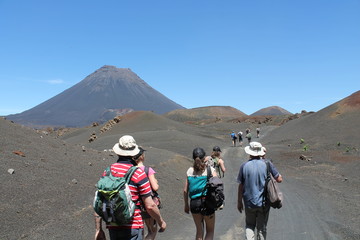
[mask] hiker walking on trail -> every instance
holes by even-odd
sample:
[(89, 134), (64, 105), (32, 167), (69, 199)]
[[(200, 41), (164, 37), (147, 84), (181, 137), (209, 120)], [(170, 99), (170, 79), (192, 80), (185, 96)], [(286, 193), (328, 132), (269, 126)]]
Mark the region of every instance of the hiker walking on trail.
[(258, 127), (256, 128), (257, 138), (259, 138), (260, 130), (260, 128)]
[(232, 140), (233, 146), (234, 148), (236, 145), (236, 143), (237, 137), (234, 131), (232, 131), (232, 133), (230, 135)]
[[(238, 200), (237, 207), (240, 213), (245, 209), (245, 234), (246, 239), (266, 239), (268, 217), (269, 217), (270, 206), (264, 199), (265, 184), (267, 177), (267, 166), (264, 159), (261, 157), (265, 155), (264, 149), (260, 142), (251, 142), (249, 146), (245, 147), (245, 152), (250, 155), (250, 159), (241, 165), (238, 175), (237, 180), (239, 184), (238, 191)], [(277, 182), (282, 182), (282, 177), (273, 164), (269, 161), (269, 170)], [(255, 228), (257, 232), (255, 233)]]
[[(149, 180), (151, 186), (152, 194), (152, 198), (160, 210), (161, 206), (160, 198), (157, 192), (159, 188), (159, 185), (157, 180), (155, 176), (155, 172), (153, 168), (144, 165), (145, 157), (145, 150), (141, 147), (139, 147), (140, 152), (135, 156), (133, 158), (136, 162), (138, 167), (144, 171)], [(145, 238), (147, 240), (154, 240), (156, 236), (157, 232), (157, 227), (156, 220), (149, 215), (146, 210), (142, 206), (141, 210), (142, 210), (141, 214), (144, 221), (148, 230), (148, 233)]]
[(220, 178), (224, 177), (224, 176), (226, 169), (224, 164), (224, 160), (221, 157), (221, 150), (219, 146), (214, 146), (213, 149), (211, 156), (207, 156), (205, 160), (207, 166), (208, 165), (214, 168), (216, 172), (218, 177)]
[(246, 137), (248, 141), (249, 145), (250, 144), (252, 137), (251, 132), (248, 132), (246, 135)]
[[(196, 227), (196, 240), (211, 240), (214, 238), (215, 220), (215, 209), (205, 208), (205, 189), (208, 179), (208, 169), (210, 169), (213, 176), (217, 176), (214, 168), (211, 167), (207, 168), (205, 161), (206, 152), (201, 148), (195, 148), (193, 151), (193, 158), (194, 160), (193, 167), (190, 167), (187, 171), (187, 176), (184, 188), (184, 211), (187, 213), (191, 212), (193, 217), (194, 222)], [(189, 197), (190, 199), (190, 205), (189, 202)]]
[[(111, 221), (106, 224), (109, 231), (110, 240), (118, 239), (135, 240), (143, 240), (143, 222), (140, 209), (141, 201), (142, 200), (148, 214), (155, 219), (160, 228), (159, 232), (165, 231), (166, 227), (166, 223), (163, 219), (158, 209), (151, 196), (151, 188), (149, 180), (143, 170), (137, 167), (133, 168), (136, 164), (133, 158), (141, 152), (133, 137), (128, 135), (124, 135), (119, 140), (119, 142), (114, 145), (113, 150), (118, 156), (117, 162), (111, 165), (108, 172), (108, 168), (103, 174), (103, 178), (112, 174), (112, 178), (117, 178), (119, 179), (124, 178), (128, 171), (135, 169), (130, 178), (128, 185), (130, 192), (132, 202), (136, 204), (134, 213), (129, 222), (120, 224)], [(106, 207), (102, 212), (100, 210), (94, 214), (96, 226), (95, 240), (101, 240), (105, 239), (105, 235), (102, 229), (102, 219), (106, 221), (113, 218), (108, 218), (112, 212), (108, 212)], [(106, 202), (105, 198), (103, 201)]]
[(238, 138), (240, 147), (242, 147), (243, 139), (243, 132), (239, 131), (238, 134)]

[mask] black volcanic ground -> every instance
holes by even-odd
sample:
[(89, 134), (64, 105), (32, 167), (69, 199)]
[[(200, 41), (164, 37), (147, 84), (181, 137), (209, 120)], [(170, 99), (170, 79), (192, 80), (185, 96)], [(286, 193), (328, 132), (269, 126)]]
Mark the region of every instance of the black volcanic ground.
[[(215, 239), (244, 239), (244, 215), (237, 212), (236, 207), (237, 185), (235, 181), (239, 165), (247, 159), (242, 147), (231, 147), (229, 132), (251, 128), (253, 132), (260, 125), (261, 133), (259, 140), (268, 148), (268, 157), (272, 159), (284, 178), (284, 182), (280, 185), (285, 197), (284, 208), (270, 212), (268, 239), (360, 239), (360, 207), (359, 146), (360, 141), (359, 116), (359, 91), (347, 98), (317, 112), (286, 122), (283, 126), (270, 125), (249, 121), (221, 121), (199, 125), (187, 124), (169, 119), (151, 112), (133, 112), (122, 117), (120, 122), (111, 126), (107, 131), (102, 132), (103, 125), (70, 130), (62, 136), (57, 136), (56, 132), (48, 134), (42, 131), (36, 131), (0, 118), (1, 183), (3, 191), (0, 198), (1, 219), (2, 219), (0, 239), (93, 239), (94, 229), (91, 205), (95, 189), (95, 184), (104, 168), (117, 160), (114, 155), (104, 149), (110, 149), (122, 134), (131, 134), (146, 150), (146, 163), (156, 170), (164, 205), (162, 212), (168, 224), (167, 231), (158, 235), (158, 239), (194, 239), (195, 229), (191, 216), (183, 212), (182, 190), (185, 178), (186, 169), (192, 165), (191, 152), (194, 147), (201, 146), (209, 153), (214, 145), (220, 146), (223, 151), (223, 157), (228, 170), (224, 179), (226, 199), (226, 204), (224, 210), (217, 212)], [(88, 139), (95, 132), (97, 139), (89, 144)], [(310, 160), (300, 160), (299, 155), (304, 155)], [(16, 155), (14, 151), (21, 151), (25, 156)], [(8, 173), (8, 169), (15, 169), (13, 174)], [(304, 143), (300, 143), (300, 138), (304, 138)], [(304, 151), (305, 143), (308, 150)]]

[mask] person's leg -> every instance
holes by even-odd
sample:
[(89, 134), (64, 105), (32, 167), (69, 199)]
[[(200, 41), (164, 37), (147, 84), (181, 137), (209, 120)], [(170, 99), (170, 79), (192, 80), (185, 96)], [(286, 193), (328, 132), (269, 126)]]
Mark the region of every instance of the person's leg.
[(257, 218), (256, 223), (257, 221), (257, 239), (260, 240), (264, 240), (266, 239), (267, 231), (267, 224), (269, 216), (270, 208), (269, 206), (265, 208), (260, 208), (258, 211)]
[(215, 222), (215, 213), (212, 214), (208, 216), (204, 216), (204, 217), (206, 228), (205, 240), (212, 240), (214, 238)]
[(192, 214), (193, 218), (196, 228), (196, 238), (194, 239), (198, 240), (202, 240), (203, 239), (204, 231), (204, 220), (203, 216), (199, 213), (200, 214), (194, 214), (194, 213)]
[(132, 229), (132, 235), (130, 240), (143, 240), (143, 235), (144, 229)]
[(147, 218), (149, 219), (144, 219), (146, 225), (148, 230), (148, 234), (146, 235), (145, 240), (154, 240), (156, 236), (157, 232), (157, 226), (156, 221), (152, 218)]
[(256, 219), (256, 211), (253, 210), (255, 209), (245, 208), (245, 224), (246, 222), (245, 231), (245, 239), (247, 240), (251, 240), (255, 239), (255, 235)]

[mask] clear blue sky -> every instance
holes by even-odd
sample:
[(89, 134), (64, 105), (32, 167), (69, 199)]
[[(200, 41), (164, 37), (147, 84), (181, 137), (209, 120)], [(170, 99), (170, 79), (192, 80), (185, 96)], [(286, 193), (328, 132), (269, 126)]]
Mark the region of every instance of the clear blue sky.
[(151, 0), (102, 1), (64, 0), (59, 1), (39, 0), (0, 0), (0, 115), (18, 113), (33, 107), (71, 87), (104, 65), (112, 65), (121, 68), (129, 68), (156, 90), (186, 108), (209, 106), (232, 106), (250, 115), (259, 109), (275, 105), (294, 113), (304, 110), (317, 111), (360, 90), (360, 0), (273, 0), (269, 1), (243, 0)]

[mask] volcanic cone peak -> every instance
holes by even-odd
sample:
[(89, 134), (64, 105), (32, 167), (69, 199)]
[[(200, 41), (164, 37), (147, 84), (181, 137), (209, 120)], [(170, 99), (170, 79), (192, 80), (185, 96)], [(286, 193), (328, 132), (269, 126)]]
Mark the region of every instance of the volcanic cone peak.
[(177, 109), (185, 108), (174, 102), (159, 92), (154, 89), (128, 68), (117, 68), (113, 66), (105, 65), (75, 85), (52, 98), (38, 105), (31, 109), (19, 114), (9, 115), (8, 118), (21, 124), (35, 127), (50, 126), (80, 127), (92, 124), (94, 122), (104, 122), (115, 117), (117, 113), (121, 112), (125, 109), (138, 111), (142, 110), (147, 111), (154, 111), (155, 113), (162, 114)]
[(278, 106), (269, 106), (271, 107), (264, 108), (257, 111), (250, 115), (252, 116), (267, 115), (271, 115), (275, 116), (280, 115), (286, 115), (293, 114), (288, 111)]
[(115, 66), (105, 65), (88, 76), (83, 80), (84, 84), (85, 85), (91, 88), (91, 92), (95, 92), (104, 90), (109, 87), (113, 88), (118, 86), (119, 84), (123, 86), (129, 87), (133, 84), (135, 84), (149, 88), (151, 88), (150, 86), (129, 68), (116, 68)]

